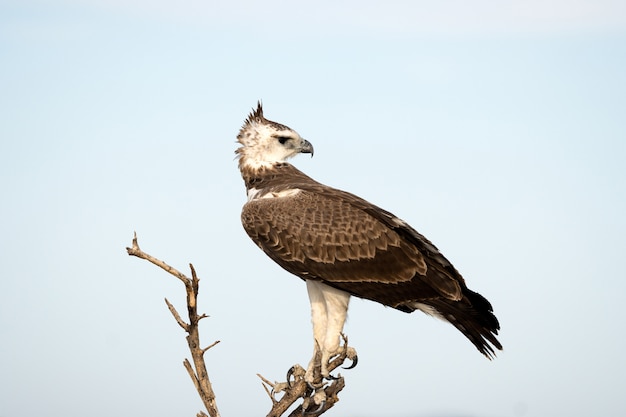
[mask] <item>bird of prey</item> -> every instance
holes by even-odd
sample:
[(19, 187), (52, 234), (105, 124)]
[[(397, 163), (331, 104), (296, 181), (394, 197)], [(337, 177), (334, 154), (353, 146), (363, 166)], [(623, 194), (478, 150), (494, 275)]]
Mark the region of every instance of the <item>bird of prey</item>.
[(260, 101), (245, 121), (237, 137), (240, 146), (235, 152), (248, 197), (241, 214), (242, 226), (255, 244), (284, 269), (305, 281), (310, 299), (315, 351), (322, 355), (314, 355), (305, 374), (305, 380), (312, 384), (316, 357), (321, 361), (321, 375), (329, 379), (328, 363), (340, 350), (340, 340), (351, 296), (371, 300), (407, 313), (417, 310), (451, 323), (470, 340), (481, 353), (490, 358), (502, 347), (496, 336), (500, 326), (487, 299), (468, 288), (462, 276), (431, 242), (395, 215), (355, 195), (318, 183), (285, 160), (302, 153), (313, 154), (313, 146), (293, 129), (265, 118)]

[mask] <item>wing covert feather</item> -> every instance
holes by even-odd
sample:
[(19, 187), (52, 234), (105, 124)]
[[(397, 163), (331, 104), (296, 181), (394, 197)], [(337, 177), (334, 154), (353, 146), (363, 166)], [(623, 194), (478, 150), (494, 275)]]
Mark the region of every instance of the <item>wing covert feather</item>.
[(243, 207), (242, 222), (247, 233), (266, 253), (287, 270), (302, 277), (315, 277), (331, 282), (370, 282), (393, 283), (411, 280), (416, 274), (425, 274), (427, 269), (423, 256), (415, 246), (408, 243), (393, 230), (369, 214), (344, 199), (335, 199), (316, 193), (301, 191), (294, 195), (282, 198), (263, 198), (250, 201)]

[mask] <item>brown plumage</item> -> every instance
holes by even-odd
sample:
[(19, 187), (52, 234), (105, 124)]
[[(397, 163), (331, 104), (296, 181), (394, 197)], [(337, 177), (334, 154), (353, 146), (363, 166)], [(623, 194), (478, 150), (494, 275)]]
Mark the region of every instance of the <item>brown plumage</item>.
[[(291, 129), (283, 125), (265, 120), (260, 104), (247, 120), (238, 137), (242, 146), (237, 152), (240, 158), (240, 168), (250, 200), (244, 205), (241, 217), (243, 226), (250, 237), (266, 254), (286, 270), (305, 280), (321, 282), (331, 287), (354, 296), (374, 301), (408, 313), (418, 309), (454, 324), (485, 356), (492, 358), (495, 349), (503, 349), (496, 336), (500, 327), (491, 305), (483, 296), (468, 289), (462, 276), (432, 243), (410, 226), (392, 214), (352, 194), (326, 186), (315, 181), (284, 160), (301, 152), (312, 153), (312, 146)], [(288, 144), (284, 152), (279, 147), (281, 141)], [(264, 146), (267, 151), (259, 151), (258, 146)]]

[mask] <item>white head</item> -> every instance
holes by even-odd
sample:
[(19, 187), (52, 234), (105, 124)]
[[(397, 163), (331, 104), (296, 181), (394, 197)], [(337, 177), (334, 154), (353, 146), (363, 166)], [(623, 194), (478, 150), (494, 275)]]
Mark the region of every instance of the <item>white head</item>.
[(283, 161), (300, 153), (309, 153), (313, 156), (313, 147), (310, 142), (304, 139), (294, 130), (284, 125), (265, 119), (263, 115), (262, 103), (258, 102), (257, 109), (252, 111), (246, 120), (237, 137), (238, 142), (242, 145), (235, 151), (239, 159), (239, 169), (246, 167), (256, 169), (268, 166), (275, 162)]

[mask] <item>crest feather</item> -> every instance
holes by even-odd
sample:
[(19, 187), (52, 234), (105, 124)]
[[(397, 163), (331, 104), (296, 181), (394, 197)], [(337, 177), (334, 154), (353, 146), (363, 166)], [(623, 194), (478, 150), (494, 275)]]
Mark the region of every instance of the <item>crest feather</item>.
[(282, 129), (291, 130), (288, 126), (266, 119), (263, 114), (263, 107), (262, 102), (260, 99), (257, 103), (257, 108), (252, 110), (245, 121), (240, 132), (240, 136), (246, 127), (257, 123), (264, 124), (271, 126), (277, 129)]
[(257, 108), (252, 110), (245, 122), (245, 124), (248, 124), (254, 122), (261, 122), (266, 121), (266, 120), (263, 115), (263, 111), (262, 102), (259, 100), (257, 103)]

